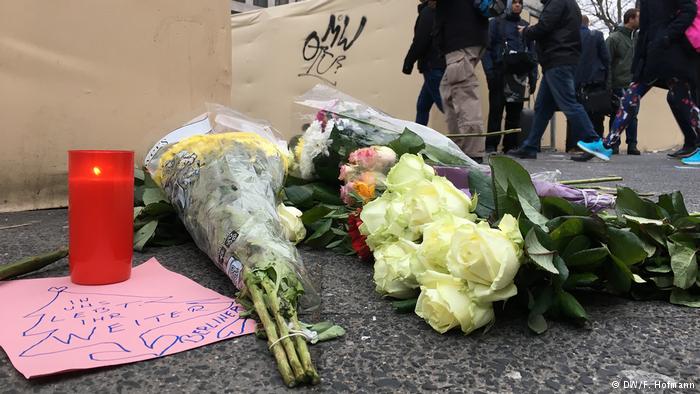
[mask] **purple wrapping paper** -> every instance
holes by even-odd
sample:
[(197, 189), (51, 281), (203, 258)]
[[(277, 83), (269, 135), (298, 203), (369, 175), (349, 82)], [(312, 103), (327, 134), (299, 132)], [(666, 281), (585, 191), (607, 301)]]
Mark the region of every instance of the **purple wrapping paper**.
[[(538, 180), (533, 180), (533, 184), (539, 197), (559, 197), (576, 204), (582, 205), (596, 212), (614, 207), (615, 201), (614, 196), (598, 192), (591, 189), (578, 189), (555, 183)], [(469, 169), (461, 167), (438, 166), (434, 166), (437, 175), (443, 176), (452, 182), (456, 187), (464, 192), (471, 197), (468, 182)]]

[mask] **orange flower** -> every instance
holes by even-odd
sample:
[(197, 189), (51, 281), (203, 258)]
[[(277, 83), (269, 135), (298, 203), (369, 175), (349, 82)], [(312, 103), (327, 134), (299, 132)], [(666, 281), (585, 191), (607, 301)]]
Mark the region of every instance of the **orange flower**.
[(356, 181), (354, 186), (357, 193), (366, 201), (370, 200), (370, 199), (374, 198), (375, 194), (375, 184), (369, 184), (360, 181)]

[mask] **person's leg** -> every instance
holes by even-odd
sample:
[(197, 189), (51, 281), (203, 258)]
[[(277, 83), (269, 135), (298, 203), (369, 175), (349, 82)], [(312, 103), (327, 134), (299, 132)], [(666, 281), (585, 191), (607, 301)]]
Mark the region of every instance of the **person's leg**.
[(573, 128), (571, 122), (567, 121), (566, 124), (566, 131), (565, 148), (565, 152), (569, 152), (570, 151), (576, 147), (577, 140), (576, 140), (573, 132)]
[(440, 84), (442, 79), (444, 75), (444, 69), (431, 69), (427, 74), (427, 78), (426, 83), (428, 90), (434, 102), (439, 110), (444, 113), (440, 91)]
[(424, 74), (424, 82), (422, 86), (421, 90), (418, 96), (416, 107), (416, 123), (423, 125), (427, 125), (429, 121), (429, 117), (430, 111), (434, 102), (429, 90), (428, 83), (428, 77)]
[(556, 107), (552, 93), (550, 83), (550, 71), (545, 71), (537, 95), (534, 108), (535, 114), (532, 127), (528, 136), (523, 142), (519, 150), (532, 153), (536, 153), (539, 149), (542, 137), (555, 111)]
[[(452, 106), (451, 110), (455, 112), (455, 121), (459, 134), (484, 133), (481, 104), (479, 94), (479, 81), (475, 71), (483, 53), (483, 47), (470, 47), (446, 54), (447, 67), (441, 85), (441, 94), (445, 86), (445, 92), (450, 95), (449, 99)], [(465, 137), (455, 139), (455, 143), (469, 156), (475, 159), (483, 159), (485, 148), (485, 137)]]
[[(493, 132), (500, 131), (502, 126), (503, 115), (505, 104), (503, 77), (502, 79), (500, 75), (498, 75), (491, 79), (487, 80), (489, 92), (489, 110), (488, 117), (487, 132)], [(487, 137), (486, 144), (487, 151), (496, 151), (501, 141), (501, 136), (493, 136), (491, 137)]]
[(651, 87), (643, 83), (633, 82), (625, 91), (623, 96), (620, 101), (620, 106), (617, 112), (608, 136), (605, 141), (605, 146), (614, 146), (619, 144), (620, 135), (629, 127), (633, 120), (636, 120), (639, 110), (641, 99), (650, 89)]
[(567, 120), (571, 125), (574, 131), (576, 141), (582, 140), (588, 142), (599, 139), (590, 120), (588, 115), (583, 107), (576, 98), (573, 75), (575, 67), (571, 66), (561, 66), (550, 69), (550, 88), (554, 101), (558, 107), (565, 115)]
[(693, 99), (693, 94), (689, 83), (685, 81), (681, 81), (674, 79), (668, 83), (669, 88), (667, 100), (675, 119), (684, 136), (684, 146), (689, 147), (697, 146), (700, 139), (697, 134), (698, 128), (698, 109)]
[(602, 114), (588, 113), (589, 119), (590, 119), (593, 126), (595, 133), (601, 138), (605, 137), (604, 136), (604, 120), (605, 116)]
[[(524, 104), (523, 102), (512, 102), (505, 104), (506, 112), (504, 129), (508, 130), (520, 128), (520, 119)], [(503, 151), (507, 153), (509, 151), (517, 148), (518, 138), (518, 134), (514, 133), (512, 134), (507, 134), (503, 136)]]

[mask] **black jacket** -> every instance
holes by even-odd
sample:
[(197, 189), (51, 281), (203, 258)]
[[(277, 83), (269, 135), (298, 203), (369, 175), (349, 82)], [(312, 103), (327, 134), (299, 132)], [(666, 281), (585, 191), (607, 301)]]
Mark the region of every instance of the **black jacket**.
[(538, 23), (526, 29), (523, 33), (526, 39), (537, 41), (538, 60), (544, 70), (557, 66), (578, 64), (581, 52), (581, 40), (579, 31), (581, 24), (581, 12), (575, 0), (541, 0), (544, 6)]
[(404, 61), (403, 72), (409, 74), (413, 68), (413, 66), (417, 61), (419, 72), (423, 73), (432, 69), (445, 68), (445, 58), (439, 50), (437, 40), (433, 33), (435, 18), (435, 10), (428, 6), (427, 3), (421, 3), (418, 7), (418, 11), (419, 15), (414, 26), (414, 37)]
[(488, 19), (481, 15), (475, 7), (473, 0), (438, 0), (436, 10), (436, 29), (435, 34), (437, 35), (440, 49), (445, 54), (458, 50), (473, 46), (486, 47), (488, 39)]
[(575, 84), (578, 86), (589, 84), (607, 84), (610, 72), (610, 58), (603, 34), (602, 32), (582, 27), (580, 31), (582, 43), (582, 53), (580, 61), (575, 72)]
[[(518, 27), (526, 27), (530, 25), (518, 15), (510, 14), (491, 19), (489, 25), (489, 43), (482, 59), (482, 64), (486, 75), (488, 79), (494, 78), (503, 68), (503, 60), (504, 50), (522, 52), (529, 52), (535, 54), (535, 46), (533, 42), (527, 43), (518, 31)], [(538, 73), (537, 66), (529, 74), (529, 82), (532, 87), (536, 84)]]
[(692, 22), (697, 14), (697, 5), (696, 0), (640, 0), (640, 29), (633, 62), (633, 79), (637, 82), (651, 83), (666, 89), (668, 80), (673, 77), (697, 83), (697, 70), (700, 65), (698, 61), (698, 54), (691, 47), (685, 36), (685, 32)]

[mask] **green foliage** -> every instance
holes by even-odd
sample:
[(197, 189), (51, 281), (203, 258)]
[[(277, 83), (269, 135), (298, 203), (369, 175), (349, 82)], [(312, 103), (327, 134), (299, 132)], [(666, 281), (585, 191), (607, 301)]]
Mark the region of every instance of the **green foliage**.
[(189, 234), (177, 216), (174, 208), (168, 201), (163, 191), (152, 179), (147, 171), (135, 167), (134, 174), (134, 187), (135, 192), (134, 199), (134, 250), (142, 251), (148, 246), (169, 246), (184, 243), (190, 240)]

